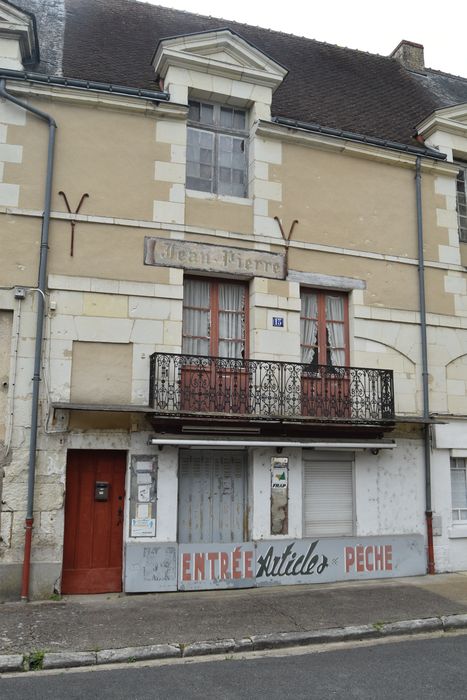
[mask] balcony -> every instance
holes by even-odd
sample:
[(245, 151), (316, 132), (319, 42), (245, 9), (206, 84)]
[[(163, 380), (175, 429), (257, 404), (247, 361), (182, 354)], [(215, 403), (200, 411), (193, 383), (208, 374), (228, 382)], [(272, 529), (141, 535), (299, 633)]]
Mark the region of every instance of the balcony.
[(156, 415), (178, 417), (189, 416), (266, 421), (287, 421), (378, 425), (392, 422), (394, 418), (393, 374), (391, 370), (347, 367), (311, 366), (305, 364), (262, 360), (245, 360), (181, 354), (155, 353), (150, 357), (150, 405)]

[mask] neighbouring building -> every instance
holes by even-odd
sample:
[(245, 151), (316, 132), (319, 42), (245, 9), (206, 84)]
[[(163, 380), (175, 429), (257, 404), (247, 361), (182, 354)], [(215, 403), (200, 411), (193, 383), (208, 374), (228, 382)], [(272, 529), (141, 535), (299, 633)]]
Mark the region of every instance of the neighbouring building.
[(47, 597), (52, 593), (132, 592), (336, 581), (467, 569), (467, 201), (467, 80), (424, 67), (423, 46), (404, 40), (388, 58), (281, 33), (127, 0), (0, 0), (0, 533), (0, 594), (3, 599)]

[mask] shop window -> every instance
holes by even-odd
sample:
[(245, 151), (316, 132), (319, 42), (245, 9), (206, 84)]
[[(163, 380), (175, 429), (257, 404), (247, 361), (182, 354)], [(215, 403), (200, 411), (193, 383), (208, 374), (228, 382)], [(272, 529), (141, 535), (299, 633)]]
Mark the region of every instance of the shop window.
[(189, 102), (187, 145), (187, 188), (208, 193), (245, 197), (247, 193), (247, 111), (232, 107), (195, 101)]
[(451, 484), (452, 506), (452, 518), (453, 522), (463, 521), (467, 521), (467, 459), (461, 458), (453, 458), (451, 461)]
[(248, 286), (242, 283), (189, 278), (185, 280), (183, 310), (183, 338), (182, 353), (192, 355), (209, 355), (222, 358), (243, 359), (247, 358), (247, 312)]
[(315, 290), (302, 290), (301, 297), (301, 362), (307, 365), (310, 370), (317, 370), (319, 364), (331, 368), (344, 366), (349, 364), (348, 333), (348, 301), (346, 295)]
[(304, 537), (344, 536), (353, 534), (354, 512), (353, 504), (354, 500), (353, 491), (353, 456), (348, 453), (330, 453), (316, 453), (310, 457), (304, 456), (304, 501), (303, 505), (304, 513)]
[(467, 163), (463, 162), (458, 162), (457, 164), (460, 168), (457, 177), (457, 208), (459, 232), (460, 241), (467, 242)]

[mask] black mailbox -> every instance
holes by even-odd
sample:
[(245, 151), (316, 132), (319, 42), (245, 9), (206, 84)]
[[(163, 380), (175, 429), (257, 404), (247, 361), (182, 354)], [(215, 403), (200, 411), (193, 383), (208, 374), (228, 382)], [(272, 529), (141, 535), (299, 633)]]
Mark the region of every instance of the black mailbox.
[(109, 497), (109, 482), (104, 482), (99, 481), (95, 483), (95, 501), (107, 501)]

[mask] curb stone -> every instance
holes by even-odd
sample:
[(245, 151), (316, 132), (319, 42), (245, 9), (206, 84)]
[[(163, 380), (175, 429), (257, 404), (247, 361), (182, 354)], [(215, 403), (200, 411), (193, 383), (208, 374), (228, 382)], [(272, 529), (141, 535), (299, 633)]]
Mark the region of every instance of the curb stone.
[(183, 647), (182, 653), (183, 657), (197, 656), (220, 653), (227, 653), (235, 651), (235, 640), (233, 639), (212, 640), (190, 643)]
[(179, 657), (182, 655), (180, 646), (176, 644), (162, 644), (158, 645), (152, 645), (146, 646), (121, 648), (98, 651), (96, 655), (96, 660), (98, 665), (104, 664), (125, 662)]
[(462, 628), (467, 627), (467, 614), (460, 614), (456, 615), (452, 615), (440, 617), (445, 630), (454, 629), (458, 629)]
[[(401, 621), (393, 623), (387, 623), (383, 624), (380, 630), (380, 634), (384, 636), (390, 636), (402, 634), (413, 634), (434, 631), (438, 631), (443, 629), (443, 623), (441, 618), (430, 618), (410, 620)], [(466, 627), (467, 625), (467, 614), (466, 617)]]
[(15, 654), (13, 655), (0, 655), (0, 672), (24, 671), (23, 660), (23, 654)]
[(54, 652), (52, 653), (45, 653), (43, 660), (42, 666), (43, 670), (48, 669), (66, 668), (82, 666), (90, 666), (96, 664), (96, 652)]
[[(187, 644), (163, 644), (102, 650), (97, 652), (58, 652), (44, 653), (42, 669), (51, 669), (70, 668), (136, 661), (170, 658), (176, 658), (228, 653), (235, 653), (346, 641), (414, 634), (435, 631), (446, 631), (467, 628), (467, 614), (460, 614), (371, 625), (351, 626), (310, 631), (288, 632), (255, 635), (238, 639), (225, 639), (200, 641)], [(23, 671), (29, 654), (0, 655), (0, 673)]]
[(254, 650), (260, 650), (293, 646), (302, 646), (314, 644), (326, 643), (368, 638), (380, 636), (378, 631), (370, 625), (364, 625), (362, 626), (351, 626), (343, 628), (335, 628), (306, 632), (291, 632), (274, 634), (254, 635), (251, 638)]

